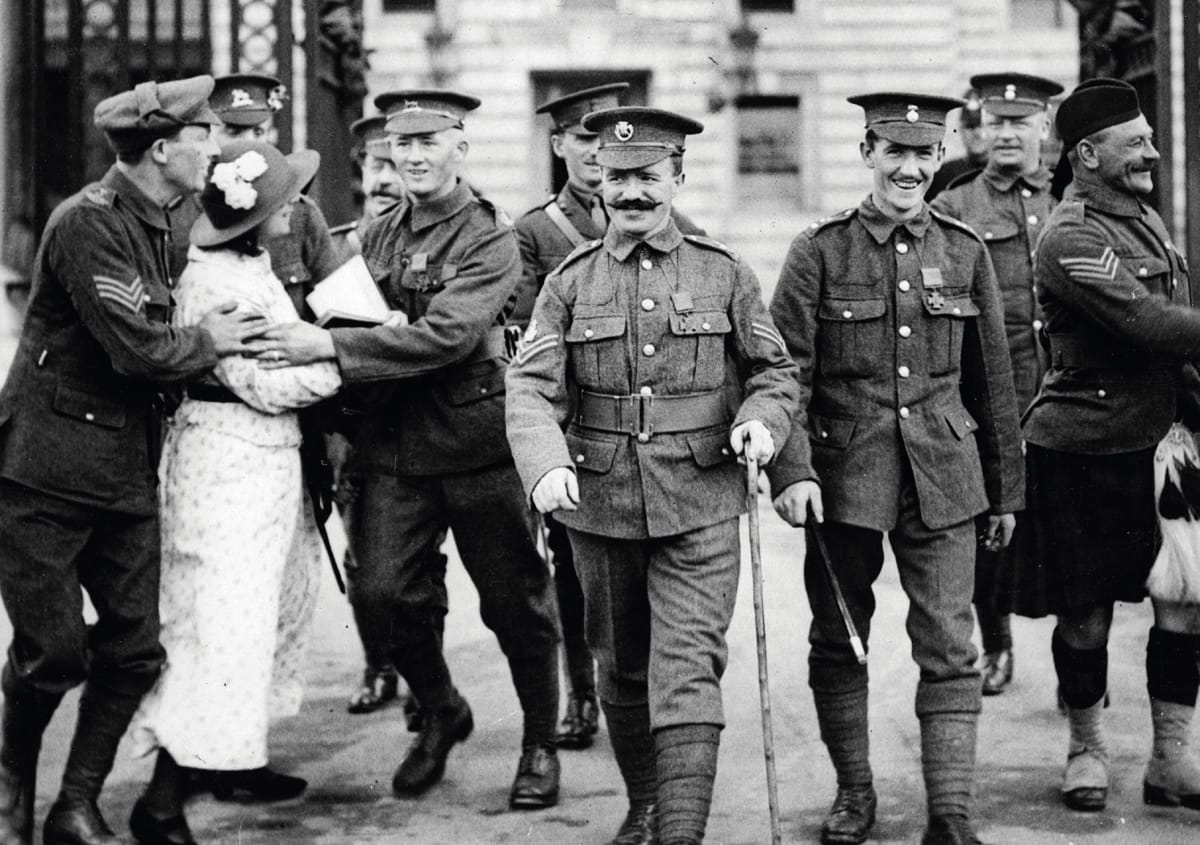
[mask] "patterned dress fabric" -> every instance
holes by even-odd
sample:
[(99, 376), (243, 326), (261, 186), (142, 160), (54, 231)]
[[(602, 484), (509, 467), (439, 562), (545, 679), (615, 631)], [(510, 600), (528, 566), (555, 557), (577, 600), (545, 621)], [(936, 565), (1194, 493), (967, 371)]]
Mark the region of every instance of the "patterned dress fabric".
[[(243, 400), (238, 403), (185, 400), (171, 421), (160, 469), (163, 553), (160, 604), (163, 643), (169, 655), (162, 676), (143, 702), (133, 728), (135, 754), (165, 748), (181, 765), (216, 770), (245, 769), (266, 765), (268, 719), (296, 713), (301, 701), (302, 662), (316, 600), (321, 549), (312, 512), (303, 490), (299, 455), (300, 431), (296, 410), (337, 393), (342, 381), (333, 362), (266, 370), (251, 358), (222, 357), (212, 376)], [(273, 322), (296, 321), (295, 308), (272, 272), (269, 255), (247, 256), (226, 250), (206, 251), (193, 247), (176, 291), (176, 326), (194, 325), (219, 304), (236, 300), (242, 308), (265, 314)]]

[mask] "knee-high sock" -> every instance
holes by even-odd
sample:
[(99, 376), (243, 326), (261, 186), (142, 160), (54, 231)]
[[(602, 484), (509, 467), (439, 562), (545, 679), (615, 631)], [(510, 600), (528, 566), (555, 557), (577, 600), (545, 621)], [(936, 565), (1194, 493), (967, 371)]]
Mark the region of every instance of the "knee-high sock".
[(1052, 653), (1055, 667), (1059, 680), (1059, 690), (1064, 702), (1071, 708), (1086, 709), (1102, 699), (1107, 689), (1107, 670), (1108, 664), (1106, 647), (1094, 649), (1077, 649), (1067, 644), (1056, 629), (1052, 637)]
[(712, 724), (684, 724), (658, 729), (654, 734), (656, 752), (659, 841), (664, 845), (697, 845), (703, 841), (711, 801), (719, 747), (720, 727)]
[(622, 705), (601, 701), (614, 754), (626, 786), (627, 795), (631, 804), (643, 804), (655, 802), (657, 793), (657, 780), (653, 737), (650, 732), (648, 704)]
[(810, 666), (810, 684), (814, 697), (821, 737), (826, 746), (837, 775), (838, 784), (842, 787), (872, 784), (869, 756), (868, 713), (868, 678), (866, 668), (861, 666)]

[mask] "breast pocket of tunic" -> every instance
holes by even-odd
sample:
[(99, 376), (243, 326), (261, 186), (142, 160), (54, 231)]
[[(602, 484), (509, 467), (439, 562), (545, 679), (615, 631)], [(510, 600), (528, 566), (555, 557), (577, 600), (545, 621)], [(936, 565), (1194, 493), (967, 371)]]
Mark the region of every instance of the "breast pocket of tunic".
[(601, 374), (617, 370), (623, 371), (626, 366), (625, 360), (624, 339), (626, 332), (626, 316), (622, 314), (582, 314), (576, 315), (564, 338), (572, 362), (573, 374), (580, 387), (599, 392), (607, 392)]
[(926, 359), (929, 374), (934, 376), (945, 375), (959, 369), (961, 364), (963, 337), (967, 320), (977, 318), (981, 313), (968, 294), (944, 293), (926, 290), (921, 295), (928, 318), (922, 330), (925, 337)]
[(1124, 267), (1152, 292), (1161, 293), (1171, 297), (1174, 291), (1172, 283), (1174, 276), (1171, 263), (1155, 256), (1143, 255), (1120, 255), (1120, 261)]
[(829, 298), (821, 300), (818, 309), (819, 331), (818, 367), (823, 375), (833, 377), (867, 377), (878, 368), (879, 358), (884, 348), (884, 316), (887, 306), (884, 299), (856, 299)]
[(677, 361), (691, 360), (694, 364), (691, 390), (714, 390), (724, 384), (726, 340), (732, 328), (727, 312), (711, 310), (698, 310), (681, 313), (672, 310), (669, 315), (670, 330), (676, 341), (682, 345), (684, 354), (674, 356)]

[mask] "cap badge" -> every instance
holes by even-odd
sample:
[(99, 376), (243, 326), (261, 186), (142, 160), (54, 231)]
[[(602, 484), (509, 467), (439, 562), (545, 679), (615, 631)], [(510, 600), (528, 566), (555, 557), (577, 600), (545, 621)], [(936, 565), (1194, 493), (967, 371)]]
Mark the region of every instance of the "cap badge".
[(905, 120), (910, 123), (915, 123), (920, 120), (920, 116), (918, 106), (914, 104), (907, 105), (907, 111), (905, 116)]
[(420, 105), (417, 101), (407, 100), (402, 107), (402, 111), (411, 111), (420, 110)]
[(627, 142), (634, 136), (634, 128), (632, 124), (627, 121), (622, 120), (617, 122), (614, 127), (614, 135), (619, 141)]
[(287, 97), (287, 90), (285, 85), (280, 85), (273, 88), (269, 93), (267, 99), (268, 107), (273, 111), (278, 111), (282, 109), (284, 105), (284, 101)]
[(232, 89), (231, 95), (230, 108), (243, 108), (254, 107), (255, 103), (252, 97), (245, 89)]
[(1005, 88), (1003, 96), (1005, 100), (1013, 101), (1016, 97), (1016, 86), (1012, 84), (1008, 84)]

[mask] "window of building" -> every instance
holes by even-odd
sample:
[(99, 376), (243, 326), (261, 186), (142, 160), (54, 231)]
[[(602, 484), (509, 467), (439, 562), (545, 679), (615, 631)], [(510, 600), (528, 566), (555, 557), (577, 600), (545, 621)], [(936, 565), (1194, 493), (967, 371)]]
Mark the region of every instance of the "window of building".
[(1012, 29), (1033, 30), (1062, 28), (1066, 21), (1065, 8), (1067, 0), (1010, 0), (1010, 21)]
[(383, 12), (431, 12), (436, 11), (436, 0), (383, 0)]
[(795, 11), (795, 0), (741, 0), (741, 8), (743, 12), (774, 12), (791, 13)]
[(747, 95), (736, 99), (738, 134), (738, 172), (742, 174), (794, 174), (799, 172), (799, 96)]

